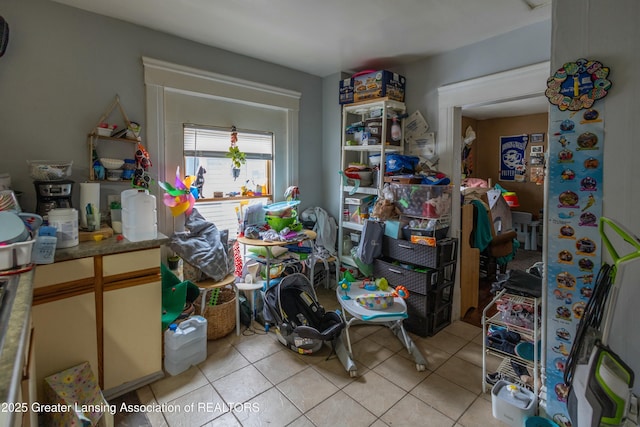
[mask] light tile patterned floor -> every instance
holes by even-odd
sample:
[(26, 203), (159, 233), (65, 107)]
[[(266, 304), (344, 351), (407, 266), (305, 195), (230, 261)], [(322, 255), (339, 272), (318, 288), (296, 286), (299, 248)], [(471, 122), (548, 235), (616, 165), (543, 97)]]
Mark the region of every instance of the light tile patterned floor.
[[(384, 327), (365, 325), (351, 327), (354, 356), (358, 369), (358, 376), (351, 379), (336, 357), (325, 361), (329, 353), (328, 347), (316, 355), (306, 356), (298, 355), (280, 344), (273, 333), (235, 336), (235, 334), (208, 343), (208, 357), (206, 361), (174, 377), (169, 376), (137, 391), (142, 404), (165, 404), (165, 411), (153, 411), (146, 414), (152, 426), (287, 426), (397, 426), (414, 425), (444, 427), (505, 426), (492, 417), (490, 396), (481, 390), (482, 364), (481, 329), (466, 323), (456, 321), (435, 336), (427, 338), (410, 335), (428, 360), (427, 371), (417, 372), (412, 358), (389, 331)], [(327, 309), (336, 309), (335, 292), (318, 289), (319, 299)]]

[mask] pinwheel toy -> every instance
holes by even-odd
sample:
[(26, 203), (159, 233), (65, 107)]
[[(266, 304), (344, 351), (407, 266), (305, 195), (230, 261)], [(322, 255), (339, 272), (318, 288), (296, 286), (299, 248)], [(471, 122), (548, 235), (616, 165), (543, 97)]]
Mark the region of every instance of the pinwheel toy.
[(176, 170), (175, 187), (166, 182), (159, 182), (159, 186), (166, 192), (163, 197), (164, 204), (170, 208), (171, 212), (174, 217), (184, 213), (190, 215), (196, 199), (199, 197), (197, 188), (192, 186), (196, 179), (196, 176), (187, 176), (183, 179), (181, 179), (180, 174), (179, 165)]

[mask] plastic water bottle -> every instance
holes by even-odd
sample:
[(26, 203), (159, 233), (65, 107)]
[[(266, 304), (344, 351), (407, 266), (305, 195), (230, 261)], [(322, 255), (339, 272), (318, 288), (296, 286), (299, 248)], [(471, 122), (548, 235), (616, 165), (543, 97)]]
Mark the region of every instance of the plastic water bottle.
[(185, 371), (190, 367), (198, 364), (204, 361), (207, 356), (207, 321), (204, 317), (195, 315), (179, 324), (171, 324), (165, 332), (165, 342), (164, 346), (165, 352), (164, 367), (166, 372), (173, 376)]
[(124, 237), (130, 241), (134, 242), (146, 240), (152, 240), (157, 238), (157, 221), (156, 198), (146, 190), (131, 189), (121, 192), (122, 216), (122, 230)]

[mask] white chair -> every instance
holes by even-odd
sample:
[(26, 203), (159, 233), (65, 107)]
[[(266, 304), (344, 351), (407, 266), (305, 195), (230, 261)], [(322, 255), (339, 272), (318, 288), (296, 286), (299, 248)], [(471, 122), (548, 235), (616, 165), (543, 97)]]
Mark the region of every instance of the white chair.
[(537, 250), (537, 228), (541, 223), (538, 221), (533, 221), (531, 213), (525, 212), (512, 211), (512, 227), (517, 233), (517, 238), (523, 245), (524, 250)]

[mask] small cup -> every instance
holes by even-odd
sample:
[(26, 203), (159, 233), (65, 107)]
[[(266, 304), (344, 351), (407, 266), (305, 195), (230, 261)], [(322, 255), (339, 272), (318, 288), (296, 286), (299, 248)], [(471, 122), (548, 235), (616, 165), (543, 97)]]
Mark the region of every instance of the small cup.
[(100, 213), (95, 213), (93, 214), (87, 214), (87, 225), (88, 231), (96, 231), (100, 229)]

